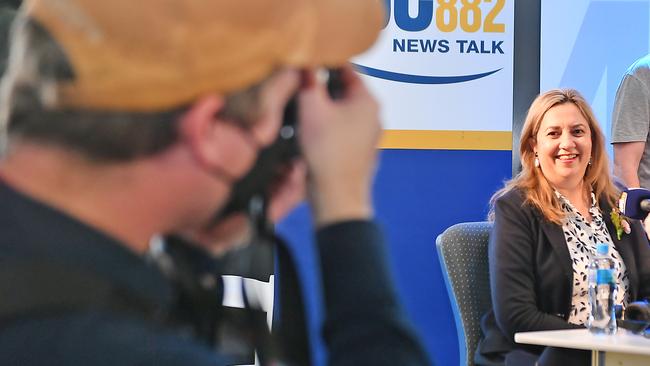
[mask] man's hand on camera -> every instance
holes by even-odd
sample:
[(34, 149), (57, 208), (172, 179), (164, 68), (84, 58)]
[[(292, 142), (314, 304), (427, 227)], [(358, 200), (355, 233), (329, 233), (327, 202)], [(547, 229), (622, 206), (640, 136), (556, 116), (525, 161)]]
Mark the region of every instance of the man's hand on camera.
[(346, 65), (342, 70), (342, 81), (345, 89), (341, 99), (332, 100), (328, 94), (324, 83), (319, 82), (314, 71), (306, 71), (303, 77), (304, 84), (299, 96), (299, 117), (300, 125), (299, 138), (302, 151), (308, 167), (308, 192), (313, 208), (315, 223), (320, 226), (343, 220), (366, 219), (372, 216), (370, 187), (374, 173), (377, 153), (376, 149), (381, 130), (378, 104), (350, 65)]
[(297, 205), (305, 199), (306, 193), (306, 183), (307, 167), (303, 159), (295, 159), (287, 169), (281, 182), (272, 188), (271, 197), (268, 209), (268, 216), (272, 223), (278, 222), (294, 209)]

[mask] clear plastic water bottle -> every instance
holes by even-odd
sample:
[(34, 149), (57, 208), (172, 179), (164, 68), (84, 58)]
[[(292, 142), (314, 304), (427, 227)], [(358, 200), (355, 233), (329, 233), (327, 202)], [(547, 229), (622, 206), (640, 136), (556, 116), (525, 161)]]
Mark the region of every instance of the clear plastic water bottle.
[(615, 313), (615, 301), (617, 293), (617, 288), (615, 276), (614, 261), (608, 256), (609, 246), (607, 243), (599, 243), (597, 246), (597, 253), (590, 263), (588, 269), (588, 287), (590, 307), (590, 312), (587, 322), (587, 326), (592, 333), (597, 333), (612, 334), (616, 333), (617, 327)]

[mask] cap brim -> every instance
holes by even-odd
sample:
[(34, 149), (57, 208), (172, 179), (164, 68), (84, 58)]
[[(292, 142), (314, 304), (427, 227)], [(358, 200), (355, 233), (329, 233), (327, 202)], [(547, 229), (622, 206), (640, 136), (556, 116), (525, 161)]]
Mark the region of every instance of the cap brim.
[(44, 26), (62, 47), (75, 72), (75, 80), (62, 87), (59, 100), (61, 106), (146, 111), (169, 109), (189, 102), (208, 93), (224, 94), (246, 87), (263, 79), (275, 69), (283, 66), (304, 67), (340, 65), (371, 46), (379, 34), (384, 16), (383, 2), (379, 0), (289, 0), (279, 1), (257, 0), (110, 0), (28, 0), (28, 14)]

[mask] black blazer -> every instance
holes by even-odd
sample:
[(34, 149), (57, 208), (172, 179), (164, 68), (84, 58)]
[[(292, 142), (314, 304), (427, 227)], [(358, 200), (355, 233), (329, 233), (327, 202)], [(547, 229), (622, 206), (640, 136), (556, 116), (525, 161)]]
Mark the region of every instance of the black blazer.
[[(524, 205), (524, 196), (520, 190), (515, 189), (500, 197), (495, 204), (495, 222), (489, 245), (489, 259), (490, 279), (493, 308), (482, 319), (483, 338), (478, 347), (475, 358), (476, 364), (501, 365), (506, 354), (515, 349), (522, 349), (539, 354), (543, 348), (514, 344), (514, 334), (518, 332), (578, 328), (582, 327), (567, 323), (571, 309), (573, 274), (572, 264), (562, 227), (544, 219), (540, 211), (529, 205)], [(618, 250), (627, 268), (629, 279), (630, 301), (650, 296), (650, 247), (644, 230), (639, 220), (631, 222), (631, 234), (623, 234), (619, 241), (610, 217), (611, 207), (602, 199), (599, 205), (614, 245)]]

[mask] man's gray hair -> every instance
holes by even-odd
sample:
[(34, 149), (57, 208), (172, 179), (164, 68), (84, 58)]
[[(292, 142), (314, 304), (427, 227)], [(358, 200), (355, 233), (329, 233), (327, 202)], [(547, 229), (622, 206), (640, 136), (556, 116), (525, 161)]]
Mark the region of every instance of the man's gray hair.
[[(57, 107), (57, 93), (59, 84), (74, 79), (75, 73), (64, 51), (41, 25), (19, 13), (12, 27), (8, 67), (1, 84), (0, 113), (1, 145), (3, 149), (8, 148), (16, 141), (30, 141), (58, 146), (79, 153), (89, 159), (100, 162), (124, 161), (155, 154), (165, 149), (177, 140), (177, 120), (187, 110), (187, 106), (180, 106), (164, 111), (152, 113), (113, 111)], [(259, 117), (259, 96), (263, 81), (244, 90), (228, 95), (220, 117), (230, 120), (246, 128)]]

